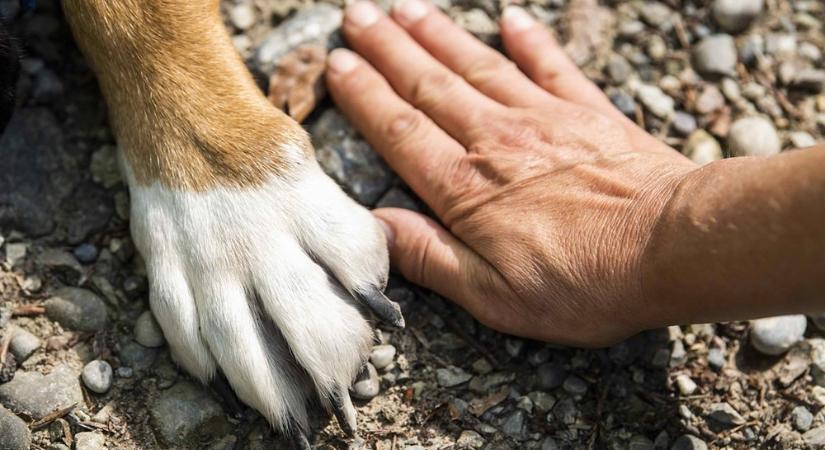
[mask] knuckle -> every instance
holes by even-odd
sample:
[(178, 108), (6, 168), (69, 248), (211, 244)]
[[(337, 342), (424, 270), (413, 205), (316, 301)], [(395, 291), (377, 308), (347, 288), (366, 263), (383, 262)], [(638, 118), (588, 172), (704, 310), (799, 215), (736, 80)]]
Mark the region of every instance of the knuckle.
[(410, 95), (411, 101), (415, 104), (426, 108), (437, 105), (441, 99), (445, 97), (445, 93), (450, 91), (458, 84), (458, 76), (452, 72), (447, 70), (433, 70), (422, 74), (414, 83)]
[(388, 119), (384, 128), (384, 134), (387, 138), (390, 144), (397, 145), (408, 141), (413, 136), (417, 135), (421, 128), (425, 118), (422, 112), (413, 108), (406, 108)]
[(502, 75), (516, 70), (515, 64), (498, 53), (493, 53), (487, 57), (481, 58), (469, 65), (464, 72), (465, 77), (471, 85), (482, 86), (493, 80), (499, 79)]

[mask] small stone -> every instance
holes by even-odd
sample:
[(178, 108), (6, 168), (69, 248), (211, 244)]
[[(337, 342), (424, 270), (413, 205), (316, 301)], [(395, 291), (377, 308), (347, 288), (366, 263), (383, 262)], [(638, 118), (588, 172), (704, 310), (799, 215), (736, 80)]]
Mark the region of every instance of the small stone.
[(24, 260), (27, 253), (27, 248), (26, 244), (22, 243), (9, 243), (5, 245), (5, 258), (6, 262), (10, 267), (14, 267)]
[(670, 23), (673, 13), (671, 9), (661, 2), (655, 1), (649, 1), (642, 4), (640, 12), (641, 16), (645, 22), (654, 27), (662, 29)]
[(363, 400), (369, 400), (376, 396), (380, 391), (380, 383), (376, 369), (372, 364), (366, 363), (364, 368), (358, 376), (352, 388), (353, 397)]
[(703, 165), (722, 159), (723, 155), (720, 144), (709, 133), (702, 129), (698, 129), (689, 136), (684, 145), (683, 151), (686, 156), (698, 164)]
[(97, 331), (102, 329), (106, 326), (108, 316), (105, 304), (102, 299), (89, 290), (78, 288), (66, 287), (57, 290), (52, 297), (45, 302), (45, 308), (47, 316), (67, 328), (79, 331)]
[(765, 38), (765, 52), (781, 60), (793, 58), (797, 51), (797, 40), (795, 35), (787, 33), (768, 33)]
[(750, 343), (760, 352), (767, 355), (779, 355), (784, 353), (803, 339), (808, 321), (804, 315), (788, 315), (755, 320), (751, 322)]
[(794, 131), (789, 134), (789, 139), (793, 147), (794, 148), (799, 149), (813, 146), (817, 143), (814, 137), (810, 134), (806, 132), (802, 131)]
[(633, 72), (633, 68), (627, 60), (621, 55), (614, 53), (609, 56), (606, 66), (606, 70), (608, 75), (615, 84), (622, 84), (627, 81), (630, 76)]
[(30, 356), (40, 347), (41, 343), (40, 339), (26, 330), (18, 327), (13, 327), (8, 331), (13, 333), (9, 348), (9, 349), (19, 363), (23, 362)]
[(724, 350), (717, 348), (712, 348), (708, 351), (708, 355), (707, 357), (710, 367), (717, 371), (719, 371), (723, 369), (726, 363), (726, 360)]
[(567, 371), (562, 367), (551, 363), (547, 363), (540, 366), (537, 371), (538, 373), (538, 383), (540, 388), (546, 390), (552, 390), (562, 385), (567, 377)]
[(38, 254), (35, 260), (38, 266), (51, 271), (64, 281), (69, 284), (73, 285), (77, 284), (83, 274), (83, 268), (71, 253), (58, 249), (51, 248), (44, 250)]
[(542, 442), (540, 450), (560, 450), (559, 446), (554, 439), (550, 437), (546, 437)]
[(690, 435), (682, 435), (676, 440), (670, 450), (706, 450), (708, 449), (707, 445), (704, 441), (697, 437)]
[(715, 403), (710, 406), (708, 414), (707, 413), (708, 418), (716, 422), (721, 425), (728, 426), (735, 426), (744, 424), (747, 421), (731, 406), (725, 402)]
[(721, 91), (728, 100), (732, 102), (736, 102), (740, 100), (742, 95), (741, 90), (739, 85), (736, 81), (731, 78), (724, 78), (720, 84)]
[(485, 375), (492, 372), (493, 368), (489, 361), (485, 358), (480, 358), (473, 362), (472, 366), (471, 366), (474, 372), (483, 375)]
[(645, 50), (652, 60), (658, 62), (663, 60), (667, 56), (668, 50), (667, 44), (661, 36), (654, 34), (648, 39)]
[(158, 351), (153, 348), (148, 348), (141, 345), (130, 339), (123, 339), (119, 344), (117, 348), (117, 353), (121, 364), (129, 367), (137, 371), (142, 371), (151, 367), (155, 361)]
[(668, 448), (670, 441), (670, 437), (667, 431), (663, 430), (658, 434), (654, 440), (654, 448), (658, 450), (664, 450)]
[(497, 33), (499, 29), (498, 26), (483, 9), (477, 8), (473, 8), (458, 14), (455, 18), (456, 24), (474, 35), (484, 40)]
[(246, 30), (252, 27), (255, 23), (255, 12), (253, 7), (247, 3), (241, 3), (231, 8), (229, 14), (230, 20), (235, 27), (240, 30)]
[(697, 390), (698, 386), (689, 376), (682, 374), (676, 377), (675, 381), (680, 393), (685, 396), (689, 396), (693, 394)]
[(36, 73), (32, 90), (32, 97), (39, 102), (46, 103), (51, 102), (61, 97), (64, 93), (64, 85), (61, 79), (52, 71), (46, 68), (44, 68)]
[(632, 96), (622, 90), (618, 90), (613, 92), (609, 95), (609, 99), (617, 109), (625, 115), (632, 118), (636, 113), (636, 103)]
[(665, 119), (670, 117), (674, 113), (675, 103), (674, 99), (665, 94), (659, 87), (650, 85), (640, 85), (637, 91), (637, 97), (642, 104), (654, 115), (660, 118)]
[(83, 432), (75, 434), (75, 450), (106, 450), (105, 442), (106, 440), (105, 436), (99, 433), (93, 432)]
[(733, 75), (735, 72), (735, 68), (737, 60), (737, 52), (734, 40), (730, 35), (722, 34), (718, 34), (705, 37), (693, 48), (692, 59), (693, 65), (697, 72), (706, 76)]
[(528, 394), (528, 396), (531, 400), (536, 409), (541, 413), (545, 413), (551, 410), (556, 403), (556, 399), (551, 395), (547, 393), (540, 391), (535, 391)]
[(569, 375), (563, 383), (563, 389), (572, 395), (576, 396), (580, 396), (586, 394), (588, 387), (587, 383), (582, 379), (574, 375)]
[(695, 131), (697, 127), (697, 121), (691, 114), (681, 111), (676, 111), (672, 117), (672, 125), (675, 131), (682, 136), (686, 136)]
[(113, 380), (113, 371), (111, 366), (105, 361), (99, 360), (95, 360), (88, 363), (84, 368), (81, 375), (84, 384), (92, 391), (99, 394), (102, 394), (106, 392), (111, 388)]
[(825, 339), (819, 338), (813, 338), (808, 341), (810, 348), (810, 364), (811, 374), (815, 383), (819, 386), (825, 387)]
[(810, 446), (821, 446), (825, 445), (825, 426), (819, 426), (804, 433), (802, 437), (805, 442)]
[(470, 430), (463, 430), (456, 442), (456, 445), (462, 448), (477, 449), (483, 447), (486, 442), (484, 438), (478, 433), (474, 431)]
[(383, 369), (393, 363), (396, 352), (396, 348), (392, 345), (378, 345), (373, 348), (370, 357), (370, 361), (376, 369)]
[(791, 87), (797, 89), (817, 93), (823, 90), (825, 86), (825, 70), (815, 69), (804, 69), (795, 74), (790, 83)]
[(2, 439), (0, 446), (3, 450), (29, 450), (31, 445), (31, 436), (27, 424), (13, 413), (0, 405), (0, 436)]
[(229, 425), (225, 417), (221, 405), (211, 397), (205, 389), (188, 382), (181, 381), (158, 397), (154, 401), (149, 407), (150, 420), (158, 438), (167, 445), (185, 448), (195, 448), (195, 445), (189, 446), (182, 445), (191, 440), (202, 440), (209, 436), (222, 436), (229, 432)]
[(688, 356), (683, 343), (681, 339), (674, 341), (672, 347), (670, 357), (670, 367), (678, 367), (683, 365), (687, 362)]
[(696, 111), (701, 114), (708, 114), (722, 108), (725, 104), (725, 99), (720, 90), (712, 85), (706, 85), (698, 97), (695, 104)]
[(125, 366), (120, 366), (116, 371), (118, 377), (127, 379), (132, 377), (134, 375), (134, 371), (131, 367)]
[(797, 431), (804, 432), (809, 430), (813, 422), (813, 415), (808, 409), (803, 406), (797, 406), (792, 410), (791, 414), (791, 418), (793, 426)]
[(509, 338), (505, 338), (504, 346), (507, 353), (511, 358), (516, 358), (520, 356), (524, 347), (524, 340), (515, 338), (507, 337)]
[(77, 374), (69, 367), (65, 365), (60, 365), (47, 375), (43, 375), (37, 372), (18, 372), (12, 380), (0, 386), (0, 402), (17, 414), (25, 414), (36, 420), (41, 419), (56, 410), (65, 408), (74, 404), (83, 404), (83, 396)]
[(134, 330), (135, 340), (141, 345), (145, 347), (154, 348), (163, 346), (165, 342), (163, 333), (159, 325), (150, 311), (144, 311), (138, 318), (135, 324)]
[(108, 189), (122, 183), (119, 167), (117, 146), (109, 145), (105, 145), (92, 154), (90, 165), (90, 170), (93, 181)]
[(516, 409), (506, 419), (501, 428), (502, 432), (515, 439), (522, 439), (525, 432), (525, 419), (527, 414), (522, 409)]
[(627, 445), (627, 450), (654, 450), (654, 444), (646, 437), (642, 435), (633, 435)]
[(323, 3), (318, 3), (302, 9), (292, 16), (282, 22), (264, 38), (255, 55), (255, 60), (261, 73), (271, 73), (279, 60), (285, 55), (306, 44), (317, 44), (328, 48), (337, 47), (340, 40), (336, 32), (340, 27), (343, 15), (340, 7)]
[(763, 0), (715, 0), (712, 6), (712, 15), (716, 22), (726, 31), (734, 33), (744, 30), (762, 11), (764, 4)]
[(473, 376), (462, 369), (451, 365), (450, 367), (437, 369), (436, 374), (436, 378), (439, 385), (443, 387), (454, 387), (468, 382)]
[(769, 120), (759, 116), (737, 119), (731, 126), (727, 141), (729, 152), (734, 156), (767, 156), (779, 153), (781, 149), (781, 143), (773, 123)]

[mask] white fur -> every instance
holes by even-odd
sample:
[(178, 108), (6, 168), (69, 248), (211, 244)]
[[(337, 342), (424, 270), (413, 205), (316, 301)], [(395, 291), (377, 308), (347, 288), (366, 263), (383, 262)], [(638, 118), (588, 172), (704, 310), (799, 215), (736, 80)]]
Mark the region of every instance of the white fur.
[(190, 373), (206, 383), (220, 367), (241, 400), (260, 411), (275, 426), (286, 432), (292, 424), (307, 429), (306, 399), (316, 391), (323, 395), (350, 385), (367, 356), (373, 333), (348, 292), (369, 286), (384, 286), (388, 269), (388, 259), (383, 235), (370, 213), (348, 198), (314, 161), (308, 161), (290, 174), (291, 181), (275, 177), (259, 188), (214, 188), (202, 193), (169, 189), (158, 184), (143, 187), (135, 183), (128, 166), (124, 168), (130, 185), (132, 235), (146, 262), (150, 283), (150, 304), (177, 361)]

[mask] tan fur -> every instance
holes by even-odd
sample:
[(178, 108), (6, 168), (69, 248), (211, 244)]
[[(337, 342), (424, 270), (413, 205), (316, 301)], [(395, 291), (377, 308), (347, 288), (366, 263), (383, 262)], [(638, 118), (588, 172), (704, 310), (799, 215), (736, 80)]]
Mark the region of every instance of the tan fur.
[[(78, 44), (96, 73), (109, 109), (110, 121), (120, 147), (138, 182), (145, 185), (157, 181), (168, 187), (200, 191), (219, 185), (246, 187), (259, 185), (273, 174), (282, 174), (311, 151), (306, 134), (298, 125), (267, 102), (239, 58), (221, 21), (218, 0), (63, 0), (64, 10)], [(286, 154), (290, 147), (304, 152), (299, 155)]]

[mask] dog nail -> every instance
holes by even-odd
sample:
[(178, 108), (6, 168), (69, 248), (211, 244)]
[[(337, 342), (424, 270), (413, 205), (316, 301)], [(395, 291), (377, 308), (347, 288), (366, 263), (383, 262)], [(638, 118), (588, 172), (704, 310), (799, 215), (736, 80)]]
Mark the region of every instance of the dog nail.
[(404, 328), (405, 324), (399, 305), (388, 298), (377, 288), (373, 287), (366, 292), (356, 291), (356, 297), (365, 304), (382, 320), (399, 328)]
[(378, 20), (380, 14), (378, 8), (369, 1), (363, 0), (353, 4), (346, 9), (346, 17), (355, 26), (363, 28), (370, 26)]
[(340, 427), (348, 437), (354, 437), (356, 428), (356, 413), (346, 388), (338, 388), (331, 394), (329, 399), (332, 406), (333, 412), (338, 422)]

